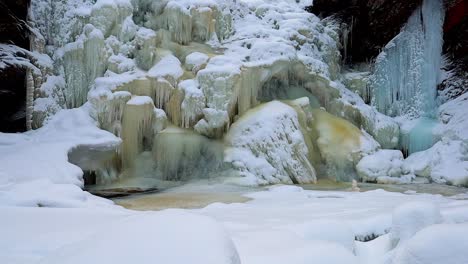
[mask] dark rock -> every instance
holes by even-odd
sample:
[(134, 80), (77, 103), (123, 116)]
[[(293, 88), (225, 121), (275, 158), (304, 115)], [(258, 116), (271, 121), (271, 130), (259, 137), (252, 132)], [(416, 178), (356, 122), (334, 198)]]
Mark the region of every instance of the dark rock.
[(447, 0), (446, 5), (447, 9), (444, 30), (444, 53), (448, 61), (448, 65), (444, 69), (450, 73), (449, 77), (443, 81), (439, 87), (439, 93), (444, 101), (455, 98), (468, 91), (468, 0)]
[(314, 0), (314, 5), (306, 9), (321, 17), (333, 16), (335, 18), (346, 24), (350, 35), (347, 37), (347, 43), (343, 43), (343, 47), (347, 46), (347, 55), (346, 62), (351, 63), (365, 62), (375, 58), (383, 47), (393, 38), (399, 33), (402, 27), (416, 8), (421, 5), (422, 0), (325, 0)]
[(109, 199), (111, 198), (115, 198), (124, 197), (136, 194), (146, 194), (153, 193), (158, 191), (158, 188), (138, 188), (129, 187), (125, 188), (117, 188), (98, 190), (88, 190), (91, 194), (105, 198)]
[[(10, 66), (4, 69), (0, 69), (0, 132), (21, 132), (26, 130), (25, 106), (26, 102), (26, 69)], [(29, 32), (27, 24), (27, 17), (30, 0), (8, 0), (4, 1), (0, 1), (0, 43), (12, 44), (29, 50)]]

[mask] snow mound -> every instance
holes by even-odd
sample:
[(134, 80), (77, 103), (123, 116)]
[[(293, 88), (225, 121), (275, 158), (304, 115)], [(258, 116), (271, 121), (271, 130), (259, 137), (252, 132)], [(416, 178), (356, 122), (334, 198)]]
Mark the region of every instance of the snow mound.
[(455, 185), (468, 185), (468, 142), (444, 139), (437, 143), (430, 149), (412, 154), (404, 161), (403, 166), (404, 171), (407, 173), (415, 174), (416, 176), (427, 177), (438, 183), (445, 183)]
[(164, 212), (140, 214), (128, 217), (110, 226), (104, 231), (99, 232), (94, 235), (76, 243), (62, 248), (46, 257), (40, 262), (49, 264), (58, 263), (112, 263), (117, 264), (122, 263), (150, 263), (179, 264), (183, 263), (204, 264), (241, 264), (236, 248), (222, 226), (212, 219), (208, 217), (192, 214), (177, 210), (168, 210)]
[[(83, 184), (82, 176), (84, 172), (78, 167), (68, 162), (68, 152), (73, 148), (80, 145), (109, 148), (117, 148), (121, 141), (111, 133), (98, 129), (95, 121), (89, 115), (89, 110), (85, 107), (68, 110), (61, 110), (43, 127), (37, 130), (21, 134), (6, 134), (0, 133), (0, 204), (17, 204), (23, 206), (38, 206), (42, 205), (63, 206), (67, 204), (74, 207), (86, 200), (88, 196), (78, 190)], [(68, 183), (79, 187), (73, 187), (67, 186)], [(34, 183), (43, 187), (33, 187)], [(73, 199), (77, 202), (69, 202)], [(52, 184), (62, 184), (56, 186)], [(17, 184), (25, 184), (20, 186)]]
[(350, 252), (354, 252), (354, 246), (355, 236), (351, 228), (345, 223), (337, 221), (329, 220), (317, 220), (294, 226), (290, 227), (290, 229), (308, 241), (325, 241), (338, 244), (349, 250)]
[(393, 258), (393, 264), (413, 264), (417, 263), (432, 264), (438, 264), (442, 263), (447, 264), (463, 264), (468, 262), (468, 252), (466, 249), (466, 245), (468, 245), (468, 224), (444, 224), (431, 226), (419, 232), (405, 244), (405, 247), (398, 248)]
[(432, 203), (422, 202), (410, 202), (396, 208), (393, 213), (391, 235), (392, 244), (395, 246), (407, 241), (419, 231), (431, 225), (437, 224), (442, 222), (442, 218), (439, 207)]
[(380, 150), (375, 153), (362, 158), (356, 166), (357, 172), (361, 179), (365, 181), (378, 181), (378, 178), (387, 176), (392, 177), (400, 177), (402, 173), (403, 155), (401, 151), (397, 150)]

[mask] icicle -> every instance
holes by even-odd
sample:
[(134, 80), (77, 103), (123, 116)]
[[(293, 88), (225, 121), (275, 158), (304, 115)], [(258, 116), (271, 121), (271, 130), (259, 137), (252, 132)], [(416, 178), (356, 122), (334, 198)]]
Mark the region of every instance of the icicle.
[(424, 0), (423, 5), (414, 12), (400, 34), (387, 45), (377, 59), (372, 83), (374, 95), (374, 103), (379, 111), (388, 115), (404, 115), (408, 114), (415, 117), (433, 115), (436, 108), (436, 88), (438, 83), (441, 63), (442, 41), (442, 28), (444, 16), (442, 0)]
[(166, 6), (163, 13), (154, 17), (155, 25), (148, 25), (157, 28), (162, 28), (167, 30), (171, 32), (173, 40), (178, 43), (184, 45), (189, 43), (192, 39), (192, 18), (188, 10), (182, 10), (182, 8), (174, 4)]
[(191, 14), (193, 18), (193, 31), (192, 36), (195, 41), (205, 42), (211, 39), (211, 37), (215, 31), (215, 25), (216, 21), (215, 16), (215, 11), (207, 7), (203, 7), (205, 8), (200, 8), (192, 9)]
[(151, 149), (153, 137), (153, 122), (155, 117), (154, 106), (151, 98), (146, 96), (135, 96), (125, 105), (122, 124), (122, 160), (124, 169), (131, 168), (137, 155), (147, 149)]
[(207, 178), (211, 172), (217, 171), (223, 164), (223, 152), (224, 148), (221, 142), (210, 140), (207, 138), (197, 134), (190, 130), (186, 130), (174, 127), (170, 127), (155, 136), (154, 142), (153, 153), (156, 165), (161, 174), (162, 179), (167, 180), (187, 180), (195, 178)]
[(35, 88), (33, 74), (32, 75), (32, 70), (28, 68), (26, 71), (26, 129), (31, 131), (32, 127), (33, 116), (34, 106), (34, 92)]
[(110, 98), (104, 97), (99, 99), (99, 101), (93, 101), (93, 105), (96, 107), (97, 113), (97, 118), (100, 128), (108, 131), (119, 137), (121, 136), (122, 124), (122, 118), (126, 103), (131, 99), (131, 93), (124, 91), (116, 91)]

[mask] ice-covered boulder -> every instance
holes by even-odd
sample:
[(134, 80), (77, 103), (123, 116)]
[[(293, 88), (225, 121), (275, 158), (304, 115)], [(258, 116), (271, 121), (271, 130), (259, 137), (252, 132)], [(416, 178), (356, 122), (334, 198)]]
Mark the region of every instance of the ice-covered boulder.
[[(161, 212), (135, 215), (114, 223), (107, 228), (85, 239), (59, 249), (43, 259), (40, 263), (46, 263), (50, 264), (57, 263), (114, 263), (157, 263), (174, 264), (186, 263), (201, 264), (241, 264), (240, 259), (235, 246), (222, 226), (214, 220), (208, 217), (175, 210), (168, 210)], [(113, 252), (108, 254), (102, 252)]]
[(441, 263), (448, 264), (462, 264), (467, 262), (468, 258), (468, 252), (466, 249), (466, 245), (468, 245), (468, 224), (443, 224), (439, 225), (434, 225), (420, 231), (405, 243), (405, 245), (397, 249), (392, 258), (392, 264), (412, 264), (416, 263), (433, 264), (437, 264)]
[(236, 122), (231, 127), (225, 138), (226, 142), (229, 146), (225, 153), (225, 161), (231, 163), (234, 168), (238, 173), (246, 178), (239, 180), (245, 184), (256, 185), (276, 183), (309, 183), (317, 181), (315, 171), (308, 158), (310, 154), (300, 127), (297, 113), (293, 108), (283, 103), (276, 101), (272, 101), (249, 111)]
[(401, 151), (397, 150), (388, 150), (380, 150), (370, 155), (363, 157), (356, 166), (356, 169), (359, 176), (363, 181), (368, 181), (373, 182), (378, 181), (378, 178), (387, 176), (390, 177), (400, 177), (402, 173), (403, 155)]
[(165, 56), (155, 65), (148, 71), (148, 76), (155, 78), (163, 78), (168, 81), (175, 87), (179, 78), (181, 78), (185, 71), (182, 68), (181, 63), (178, 58), (170, 54)]
[(213, 138), (218, 138), (222, 136), (227, 129), (229, 124), (229, 116), (227, 111), (218, 110), (211, 108), (203, 108), (203, 114), (204, 118), (199, 121), (194, 127), (197, 132), (208, 137)]
[(393, 212), (392, 219), (391, 236), (391, 240), (394, 247), (407, 241), (419, 231), (431, 225), (437, 224), (442, 222), (442, 218), (439, 207), (435, 204), (426, 202), (410, 202), (397, 207)]
[(190, 54), (185, 58), (185, 66), (187, 70), (191, 71), (195, 74), (205, 66), (209, 59), (209, 56), (203, 53), (199, 52), (194, 52)]

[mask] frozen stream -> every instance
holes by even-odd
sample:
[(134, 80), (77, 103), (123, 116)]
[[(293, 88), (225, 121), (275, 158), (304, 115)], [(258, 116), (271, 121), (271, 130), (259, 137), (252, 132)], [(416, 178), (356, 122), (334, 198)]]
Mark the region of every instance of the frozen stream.
[[(112, 199), (116, 203), (126, 208), (134, 210), (159, 210), (171, 208), (201, 208), (213, 203), (243, 203), (252, 199), (244, 196), (255, 191), (263, 191), (267, 188), (257, 187), (244, 187), (216, 184), (211, 184), (204, 181), (196, 181), (185, 185), (166, 189), (162, 191), (146, 194), (138, 194)], [(468, 199), (468, 188), (436, 184), (384, 184), (359, 183), (358, 186), (362, 192), (380, 189), (390, 192), (404, 193), (409, 195), (420, 194), (432, 194), (446, 196), (450, 197), (453, 196), (457, 199)], [(321, 179), (317, 184), (299, 185), (306, 190), (351, 192), (351, 183), (339, 182)]]
[[(443, 189), (444, 194), (459, 194), (451, 197), (438, 195), (408, 192), (406, 194), (381, 190), (350, 192), (347, 184), (336, 185), (326, 182), (304, 187), (323, 190), (305, 190), (297, 186), (277, 186), (253, 189), (221, 185), (205, 184), (194, 183), (172, 188), (160, 193), (132, 196), (114, 200), (118, 203), (133, 209), (150, 211), (142, 212), (111, 206), (94, 206), (78, 208), (2, 207), (0, 222), (0, 263), (79, 263), (94, 263), (100, 259), (107, 263), (129, 263), (123, 261), (137, 257), (143, 263), (151, 263), (150, 260), (158, 257), (185, 256), (185, 251), (198, 244), (204, 245), (200, 255), (217, 253), (210, 241), (201, 234), (211, 234), (211, 225), (205, 226), (193, 220), (194, 215), (207, 216), (216, 220), (225, 230), (234, 243), (243, 264), (287, 263), (292, 264), (319, 263), (370, 263), (375, 264), (382, 263), (391, 248), (389, 235), (395, 208), (412, 202), (421, 202), (439, 207), (444, 221), (459, 226), (468, 221), (468, 210), (467, 189), (433, 185), (383, 186), (395, 191), (420, 190), (434, 191)], [(382, 186), (362, 185), (361, 190)], [(166, 245), (168, 252), (161, 252), (158, 246)], [(171, 207), (196, 209), (176, 209), (153, 211)], [(182, 263), (172, 261), (160, 263)], [(159, 232), (166, 234), (162, 238)]]

